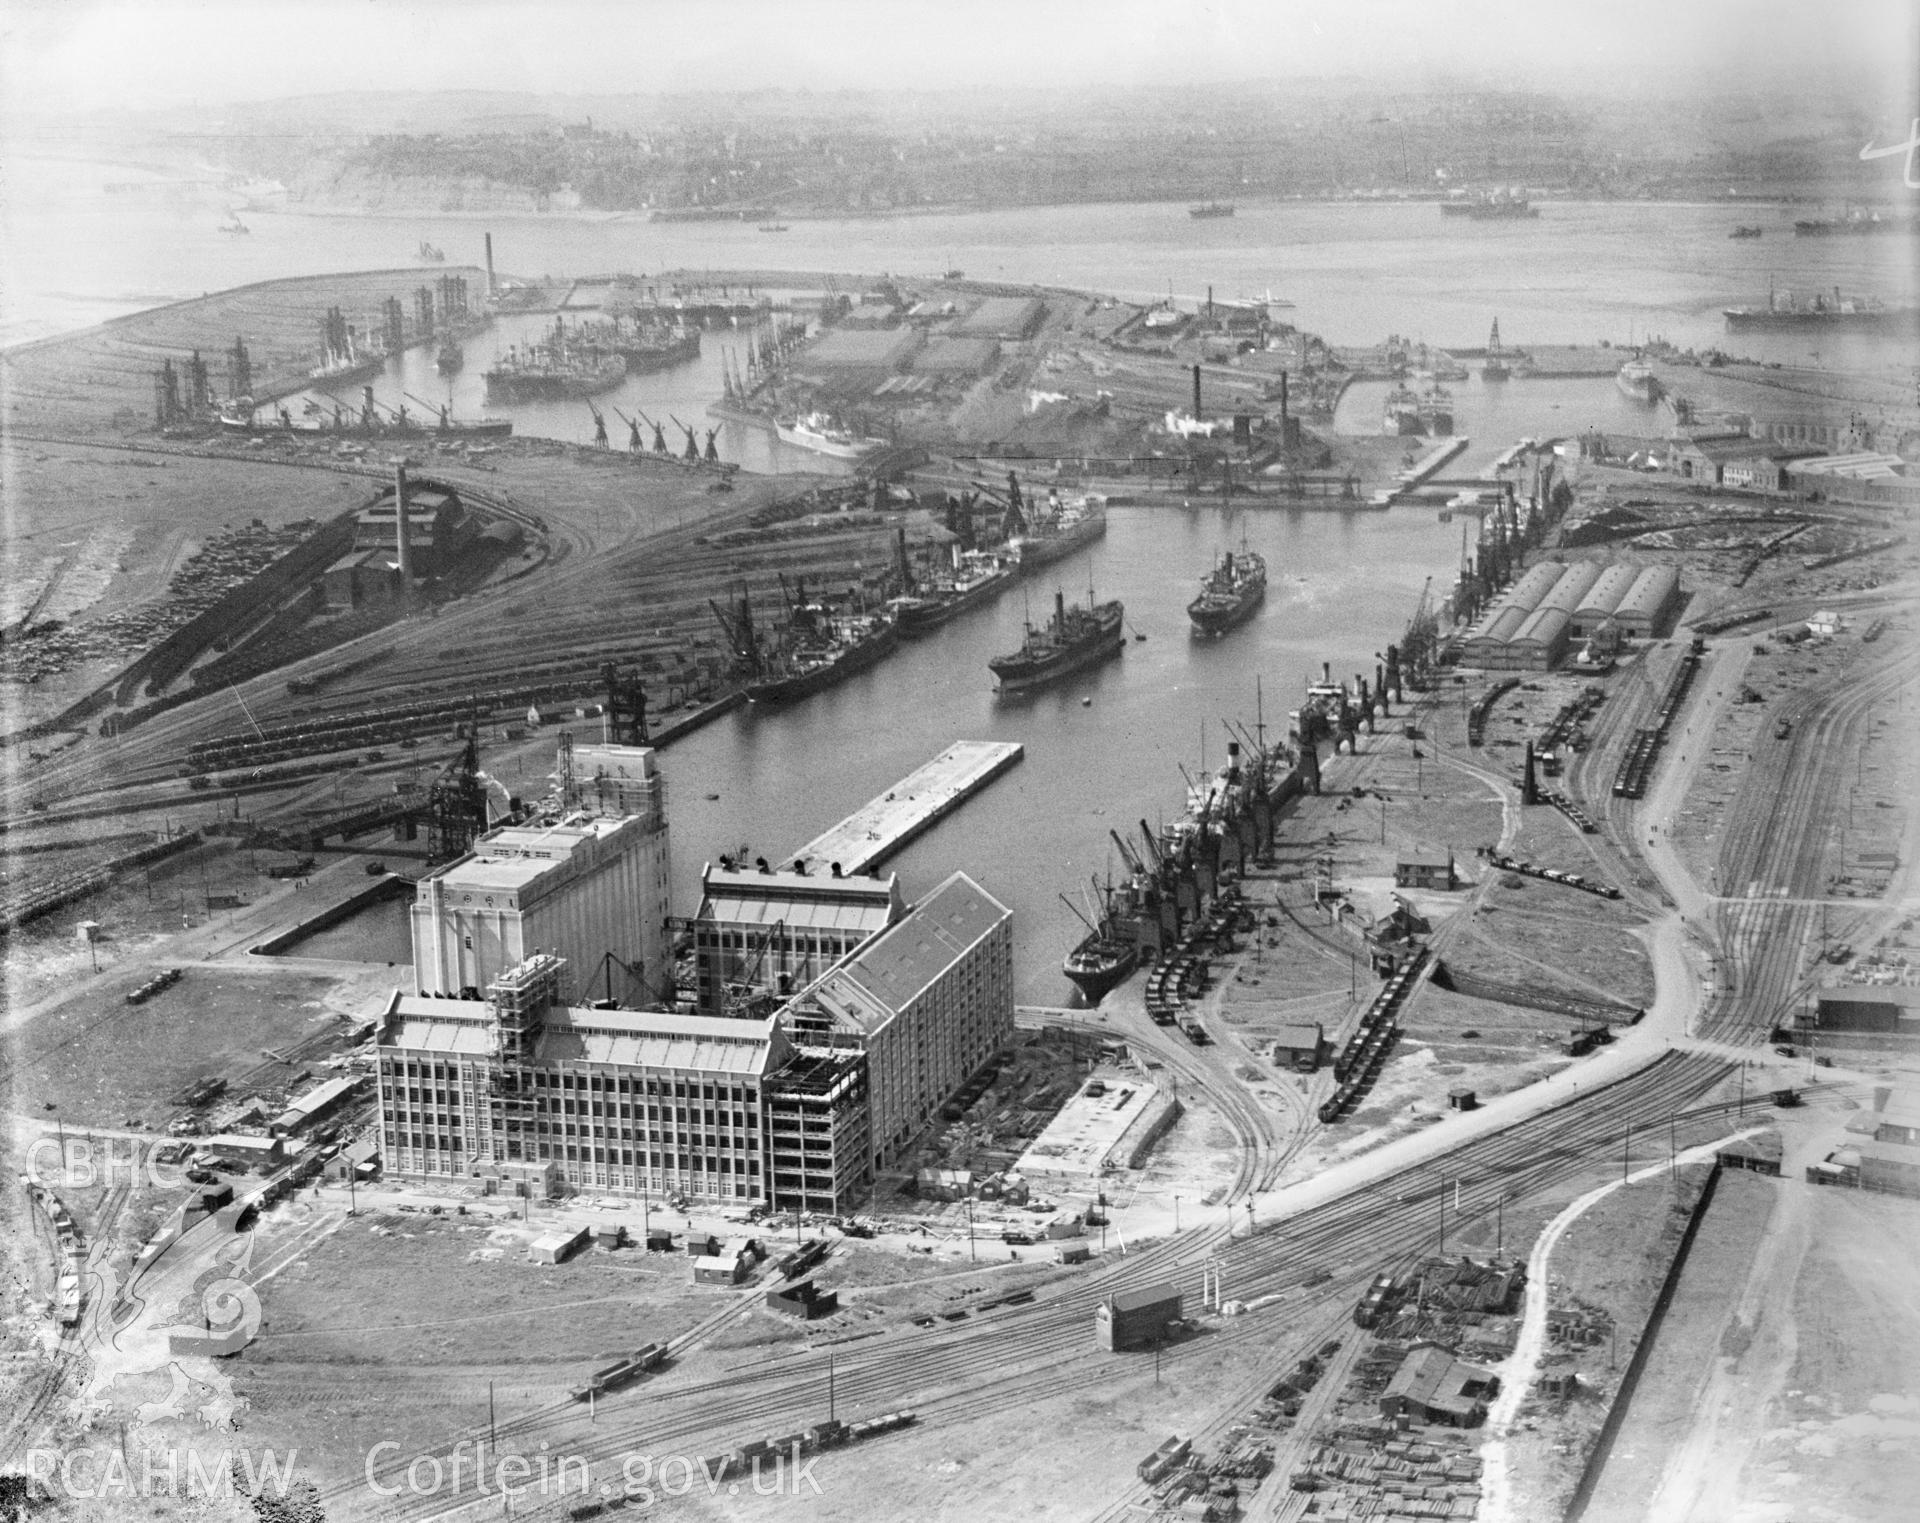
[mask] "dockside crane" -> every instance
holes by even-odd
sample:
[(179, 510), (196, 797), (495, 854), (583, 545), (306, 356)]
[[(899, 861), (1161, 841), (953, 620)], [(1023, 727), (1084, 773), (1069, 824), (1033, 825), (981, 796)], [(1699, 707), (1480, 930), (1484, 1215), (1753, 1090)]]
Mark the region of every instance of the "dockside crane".
[(1432, 579), (1429, 575), (1424, 585), (1419, 601), (1403, 636), (1399, 653), (1406, 672), (1406, 684), (1418, 690), (1427, 687), (1436, 651), (1437, 639), (1437, 622), (1432, 605)]
[(647, 699), (642, 681), (639, 675), (625, 676), (611, 659), (603, 664), (602, 680), (607, 692), (605, 723), (607, 739), (615, 744), (641, 746), (648, 744)]
[(669, 412), (669, 419), (687, 435), (683, 458), (688, 461), (697, 461), (701, 458), (695, 431), (691, 428)]
[(432, 403), (418, 397), (412, 393), (403, 391), (402, 395), (420, 405), (427, 414), (437, 416), (439, 430), (446, 431), (450, 425), (450, 403)]
[(757, 672), (762, 664), (758, 639), (753, 623), (749, 597), (743, 588), (737, 610), (725, 610), (713, 599), (708, 600), (725, 635), (737, 669), (748, 672)]
[(590, 397), (585, 402), (593, 417), (595, 426), (593, 443), (597, 448), (605, 449), (609, 447), (609, 439), (604, 415)]
[(1139, 824), (1147, 849), (1147, 859), (1151, 864), (1152, 869), (1157, 873), (1164, 865), (1164, 859), (1153, 832), (1146, 821), (1142, 819)]
[(658, 421), (650, 419), (642, 410), (636, 407), (636, 415), (653, 430), (652, 451), (658, 455), (667, 455), (669, 451), (662, 426)]
[(1097, 937), (1100, 933), (1098, 927), (1062, 892), (1058, 897), (1063, 904), (1086, 926), (1090, 933)]
[(615, 405), (609, 404), (615, 413), (629, 428), (628, 451), (635, 454), (641, 453), (644, 448), (638, 418), (630, 418)]

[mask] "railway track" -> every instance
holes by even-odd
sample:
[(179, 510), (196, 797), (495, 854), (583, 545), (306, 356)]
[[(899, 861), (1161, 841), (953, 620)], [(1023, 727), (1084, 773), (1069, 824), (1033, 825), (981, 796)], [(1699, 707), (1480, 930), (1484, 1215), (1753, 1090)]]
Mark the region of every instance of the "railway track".
[[(882, 1411), (910, 1405), (925, 1421), (957, 1420), (1084, 1387), (1115, 1359), (1091, 1348), (1091, 1307), (1112, 1290), (1171, 1277), (1189, 1299), (1198, 1295), (1200, 1269), (1218, 1263), (1230, 1295), (1243, 1299), (1282, 1293), (1288, 1301), (1219, 1324), (1216, 1338), (1269, 1339), (1316, 1306), (1345, 1301), (1382, 1263), (1431, 1251), (1427, 1220), (1443, 1201), (1456, 1228), (1484, 1220), (1507, 1201), (1606, 1164), (1635, 1136), (1665, 1138), (1665, 1128), (1718, 1123), (1737, 1112), (1737, 1101), (1696, 1102), (1730, 1071), (1723, 1060), (1675, 1053), (1645, 1071), (1545, 1115), (1467, 1145), (1444, 1165), (1416, 1165), (1333, 1202), (1266, 1224), (1251, 1237), (1212, 1230), (1176, 1238), (1107, 1272), (1050, 1289), (1029, 1306), (1002, 1308), (931, 1330), (907, 1329), (835, 1351), (835, 1387), (844, 1411)], [(717, 1453), (747, 1438), (795, 1429), (823, 1415), (827, 1358), (818, 1351), (742, 1366), (704, 1380), (606, 1400), (589, 1427), (574, 1404), (558, 1404), (501, 1427), (504, 1451), (546, 1440), (558, 1450), (604, 1464), (631, 1453)], [(1175, 1359), (1205, 1359), (1209, 1339), (1173, 1351)], [(1306, 1281), (1330, 1267), (1334, 1278), (1302, 1301)], [(412, 1519), (435, 1509), (400, 1505), (387, 1515)]]
[(78, 1322), (62, 1329), (48, 1371), (25, 1404), (10, 1416), (0, 1432), (0, 1464), (8, 1463), (33, 1440), (66, 1385), (68, 1376), (83, 1367), (89, 1348), (100, 1340), (107, 1316), (106, 1281), (98, 1265), (112, 1247), (111, 1235), (131, 1196), (131, 1183), (122, 1180), (107, 1189), (90, 1230), (92, 1244), (82, 1278), (82, 1316)]
[[(1629, 1165), (1635, 1139), (1676, 1142), (1680, 1128), (1722, 1128), (1741, 1119), (1746, 1099), (1707, 1099), (1733, 1070), (1723, 1058), (1687, 1051), (1663, 1055), (1646, 1068), (1541, 1115), (1469, 1142), (1438, 1162), (1408, 1167), (1323, 1205), (1291, 1213), (1242, 1237), (1220, 1226), (1177, 1237), (1113, 1266), (1048, 1289), (1027, 1306), (995, 1309), (954, 1326), (896, 1331), (835, 1352), (835, 1385), (851, 1411), (913, 1407), (927, 1421), (955, 1421), (1078, 1388), (1102, 1366), (1088, 1336), (1091, 1305), (1112, 1290), (1169, 1277), (1191, 1297), (1202, 1267), (1218, 1264), (1237, 1299), (1280, 1296), (1283, 1303), (1222, 1324), (1214, 1335), (1237, 1340), (1262, 1338), (1345, 1295), (1380, 1264), (1423, 1253), (1449, 1220), (1456, 1231), (1558, 1182), (1578, 1177), (1617, 1156)], [(568, 1404), (538, 1409), (502, 1429), (510, 1445), (567, 1438), (566, 1451), (603, 1464), (634, 1452), (712, 1452), (750, 1437), (790, 1430), (820, 1416), (826, 1357), (817, 1351), (754, 1363), (705, 1380), (649, 1387), (644, 1398), (611, 1398), (591, 1431), (579, 1433), (579, 1413)], [(1240, 1198), (1277, 1172), (1282, 1157), (1268, 1122), (1247, 1095), (1232, 1097), (1203, 1059), (1143, 1030), (1137, 1038), (1166, 1068), (1215, 1094), (1244, 1145), (1230, 1200)], [(1737, 1029), (1736, 1015), (1756, 996), (1776, 987), (1792, 960), (1766, 927), (1740, 925), (1726, 933), (1725, 958), (1751, 978), (1718, 991), (1703, 1024), (1709, 1032)], [(1791, 809), (1779, 823), (1783, 833), (1804, 837), (1814, 820), (1810, 801)], [(391, 1517), (423, 1517), (433, 1503), (394, 1508)], [(1246, 1401), (1229, 1392), (1215, 1425)], [(1176, 1359), (1203, 1357), (1205, 1340), (1175, 1354)], [(1315, 1297), (1307, 1282), (1331, 1274)], [(1772, 849), (1806, 852), (1805, 841)]]

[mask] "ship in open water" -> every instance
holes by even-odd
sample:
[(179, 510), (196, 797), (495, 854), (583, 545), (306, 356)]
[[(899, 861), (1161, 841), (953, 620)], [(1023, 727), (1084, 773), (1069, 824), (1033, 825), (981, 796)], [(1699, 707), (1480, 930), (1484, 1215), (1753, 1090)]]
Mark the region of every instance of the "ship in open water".
[(1267, 584), (1267, 567), (1263, 557), (1243, 545), (1239, 551), (1229, 552), (1212, 568), (1202, 583), (1201, 591), (1188, 606), (1187, 612), (1194, 632), (1205, 636), (1218, 636), (1248, 619), (1264, 600)]
[(1829, 292), (1800, 293), (1770, 290), (1765, 306), (1739, 306), (1722, 309), (1725, 323), (1729, 331), (1786, 331), (1829, 330), (1855, 332), (1911, 332), (1920, 328), (1920, 307), (1889, 305), (1874, 296), (1844, 294), (1837, 286)]
[(1056, 591), (1054, 617), (1044, 626), (1027, 625), (1024, 642), (1018, 651), (993, 658), (988, 664), (1000, 692), (1016, 692), (1038, 687), (1111, 658), (1125, 646), (1124, 609), (1119, 599), (1096, 604), (1090, 591), (1088, 607), (1066, 605), (1063, 594)]
[(1473, 220), (1519, 220), (1539, 217), (1538, 208), (1532, 206), (1525, 190), (1519, 187), (1500, 187), (1484, 194), (1456, 196), (1439, 202), (1442, 216), (1467, 218)]

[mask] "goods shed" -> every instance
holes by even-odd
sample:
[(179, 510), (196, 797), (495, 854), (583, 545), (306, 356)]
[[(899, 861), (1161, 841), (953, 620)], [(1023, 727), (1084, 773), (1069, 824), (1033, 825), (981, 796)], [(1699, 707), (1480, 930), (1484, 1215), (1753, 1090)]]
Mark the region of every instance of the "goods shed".
[(1496, 606), (1462, 642), (1462, 658), (1471, 665), (1487, 666), (1498, 660), (1511, 636), (1527, 621), (1532, 609), (1505, 603)]
[(1651, 638), (1661, 631), (1676, 607), (1680, 592), (1678, 571), (1670, 566), (1652, 566), (1642, 571), (1616, 607), (1613, 617), (1622, 634), (1636, 638)]
[(1535, 606), (1535, 611), (1553, 609), (1565, 612), (1570, 616), (1578, 607), (1582, 599), (1601, 577), (1604, 569), (1599, 562), (1581, 561), (1567, 566)]
[(1499, 658), (1487, 664), (1504, 669), (1540, 672), (1550, 671), (1564, 655), (1569, 641), (1572, 622), (1571, 616), (1564, 608), (1543, 606), (1534, 611), (1513, 635)]
[(990, 338), (935, 337), (913, 357), (912, 366), (917, 373), (939, 376), (977, 376), (985, 373), (997, 363), (1000, 355), (1000, 346), (997, 340)]
[(904, 371), (921, 343), (921, 334), (914, 328), (867, 330), (833, 330), (809, 346), (793, 363), (800, 373), (841, 379), (866, 376), (879, 378)]
[(1003, 341), (1019, 341), (1030, 337), (1038, 328), (1044, 315), (1044, 306), (1039, 299), (1030, 297), (992, 297), (983, 301), (955, 325), (954, 334), (960, 337), (997, 339)]
[(1494, 598), (1461, 642), (1462, 659), (1473, 665), (1484, 665), (1486, 656), (1495, 655), (1560, 579), (1566, 568), (1558, 563), (1546, 562), (1532, 568), (1508, 589)]
[(1605, 568), (1573, 609), (1572, 635), (1577, 638), (1587, 638), (1594, 634), (1614, 613), (1622, 599), (1638, 577), (1640, 568), (1624, 564), (1617, 564)]
[(1920, 987), (1849, 985), (1820, 990), (1817, 1001), (1817, 1027), (1822, 1032), (1846, 1032), (1920, 1035)]

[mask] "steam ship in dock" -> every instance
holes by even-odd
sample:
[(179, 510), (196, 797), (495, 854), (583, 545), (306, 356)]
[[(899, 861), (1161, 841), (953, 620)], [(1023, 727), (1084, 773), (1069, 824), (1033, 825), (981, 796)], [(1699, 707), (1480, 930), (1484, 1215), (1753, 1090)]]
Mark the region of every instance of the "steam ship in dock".
[(1412, 437), (1419, 436), (1423, 431), (1420, 414), (1419, 395), (1409, 385), (1397, 384), (1389, 389), (1383, 407), (1383, 432), (1388, 435)]
[(890, 617), (878, 615), (837, 616), (816, 624), (802, 642), (768, 660), (764, 674), (747, 684), (745, 691), (750, 703), (777, 704), (812, 695), (860, 671), (870, 668), (897, 646), (898, 628)]
[(650, 373), (698, 360), (702, 345), (701, 330), (696, 324), (684, 321), (669, 322), (656, 315), (642, 315), (644, 309), (637, 309), (630, 318), (584, 325), (568, 334), (568, 342), (581, 351), (598, 355), (618, 355), (625, 363), (627, 375)]
[(1284, 808), (1296, 797), (1321, 791), (1321, 746), (1352, 744), (1362, 724), (1385, 716), (1388, 704), (1429, 688), (1436, 645), (1432, 611), (1424, 593), (1401, 641), (1387, 646), (1371, 682), (1358, 673), (1351, 684), (1336, 680), (1326, 662), (1288, 719), (1285, 741), (1271, 744), (1257, 694), (1253, 725), (1229, 724), (1226, 762), (1215, 770), (1188, 777), (1184, 811), (1155, 830), (1142, 818), (1137, 832), (1108, 831), (1126, 872), (1103, 889), (1095, 882), (1100, 907), (1098, 915), (1078, 914), (1088, 931), (1064, 958), (1063, 972), (1093, 1004), (1140, 966), (1155, 967), (1147, 986), (1147, 1012), (1158, 1024), (1174, 1024), (1195, 970), (1204, 978), (1206, 950), (1226, 950), (1235, 931), (1252, 929), (1251, 917), (1239, 896), (1238, 881), (1248, 865), (1269, 858)]
[(1119, 599), (1095, 604), (1090, 591), (1088, 607), (1066, 605), (1063, 594), (1056, 591), (1054, 617), (1044, 626), (1027, 625), (1025, 639), (1019, 651), (993, 658), (988, 664), (1002, 694), (1039, 687), (1110, 658), (1125, 646), (1124, 609)]
[(387, 357), (386, 352), (369, 341), (363, 343), (352, 330), (347, 330), (339, 347), (327, 344), (322, 348), (320, 362), (308, 371), (308, 381), (319, 386), (345, 385), (377, 375), (384, 369)]
[(572, 343), (562, 321), (557, 320), (551, 339), (513, 347), (486, 372), (488, 397), (505, 402), (552, 400), (594, 396), (615, 387), (626, 377), (627, 365), (623, 356)]
[(1023, 574), (1060, 560), (1103, 537), (1107, 527), (1104, 497), (1090, 495), (1070, 500), (1046, 519), (1039, 519), (1009, 542)]
[(929, 633), (960, 614), (987, 603), (1016, 578), (1017, 567), (998, 553), (977, 550), (961, 552), (956, 549), (953, 564), (947, 572), (928, 578), (918, 588), (890, 601), (901, 636), (912, 639)]
[(1242, 549), (1223, 556), (1203, 580), (1200, 593), (1188, 606), (1187, 612), (1194, 632), (1206, 636), (1218, 636), (1248, 619), (1264, 600), (1267, 584), (1267, 568), (1263, 557), (1246, 549), (1243, 542)]
[[(1225, 765), (1190, 780), (1183, 814), (1156, 830), (1140, 820), (1137, 836), (1109, 831), (1125, 869), (1124, 878), (1100, 890), (1100, 914), (1093, 920), (1080, 916), (1089, 929), (1063, 959), (1062, 972), (1092, 1005), (1139, 968), (1195, 952), (1203, 944), (1221, 948), (1237, 926), (1247, 926), (1236, 881), (1247, 865), (1270, 851), (1282, 809), (1292, 799), (1317, 785), (1317, 772), (1306, 763), (1306, 750), (1266, 744), (1264, 724), (1233, 729), (1246, 739), (1230, 741)], [(1149, 984), (1149, 1014), (1162, 1025), (1176, 1017), (1171, 1005), (1157, 1001)]]
[(1449, 437), (1454, 431), (1453, 396), (1447, 388), (1435, 382), (1427, 387), (1419, 396), (1417, 408), (1422, 433), (1434, 437)]
[(743, 591), (737, 603), (723, 609), (717, 602), (711, 605), (726, 635), (737, 672), (745, 676), (744, 694), (751, 703), (773, 705), (809, 696), (877, 663), (898, 645), (898, 626), (890, 613), (851, 608), (843, 613), (806, 600), (804, 589), (797, 586), (788, 599), (788, 625), (775, 637), (766, 640), (756, 628), (750, 601)]
[(886, 440), (859, 436), (847, 429), (836, 426), (827, 415), (816, 412), (791, 419), (778, 419), (775, 423), (776, 436), (783, 442), (835, 458), (856, 459), (885, 446)]
[(1130, 881), (1117, 886), (1110, 883), (1100, 893), (1100, 912), (1096, 921), (1088, 922), (1089, 933), (1068, 953), (1063, 963), (1063, 973), (1080, 991), (1088, 1006), (1097, 1005), (1103, 997), (1127, 978), (1139, 962), (1140, 946), (1130, 933), (1132, 919), (1137, 910), (1135, 885)]
[(1616, 384), (1623, 394), (1634, 400), (1650, 405), (1658, 402), (1662, 394), (1662, 388), (1650, 364), (1643, 358), (1637, 355), (1621, 366), (1616, 375)]

